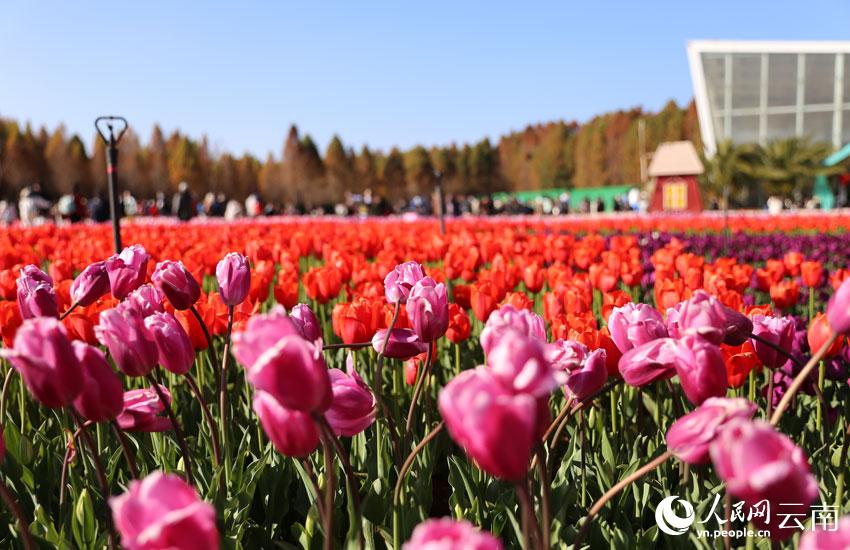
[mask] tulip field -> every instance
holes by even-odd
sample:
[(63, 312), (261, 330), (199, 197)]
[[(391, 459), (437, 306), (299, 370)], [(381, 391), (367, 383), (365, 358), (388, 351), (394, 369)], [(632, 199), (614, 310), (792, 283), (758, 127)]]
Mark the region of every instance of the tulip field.
[(850, 548), (850, 505), (847, 476), (850, 436), (850, 214), (799, 214), (770, 217), (760, 214), (548, 218), (520, 217), (447, 219), (445, 233), (433, 218), (350, 219), (289, 217), (183, 223), (138, 219), (122, 225), (123, 251), (115, 253), (110, 226), (90, 224), (0, 227), (0, 425), (0, 548), (161, 549), (351, 549), (784, 548)]

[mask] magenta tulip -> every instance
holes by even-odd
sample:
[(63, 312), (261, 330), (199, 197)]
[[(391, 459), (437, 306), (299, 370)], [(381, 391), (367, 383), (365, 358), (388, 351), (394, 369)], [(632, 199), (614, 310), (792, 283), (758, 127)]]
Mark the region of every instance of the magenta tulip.
[(567, 378), (564, 384), (567, 392), (573, 398), (581, 400), (596, 394), (606, 382), (608, 374), (606, 367), (607, 356), (605, 350), (601, 348), (591, 351), (581, 343), (569, 340), (560, 339), (548, 346), (548, 357), (555, 369), (567, 373)]
[(101, 312), (99, 318), (99, 323), (95, 328), (95, 334), (99, 342), (107, 347), (118, 368), (125, 374), (129, 376), (145, 376), (157, 365), (158, 353), (156, 342), (146, 327), (141, 312), (129, 302), (123, 302), (114, 308)]
[(143, 284), (133, 291), (127, 296), (127, 301), (131, 303), (145, 318), (157, 312), (164, 312), (164, 307), (163, 302), (164, 298), (160, 292), (151, 284)]
[(251, 274), (248, 259), (243, 255), (236, 252), (231, 252), (219, 261), (216, 267), (216, 278), (219, 290), (219, 294), (222, 301), (225, 305), (234, 306), (241, 304), (247, 298), (250, 288)]
[(636, 347), (656, 339), (667, 337), (668, 332), (661, 314), (654, 308), (647, 304), (630, 302), (620, 307), (615, 307), (609, 317), (607, 325), (612, 339), (619, 350), (624, 353)]
[(83, 307), (87, 307), (95, 302), (110, 291), (110, 284), (105, 262), (101, 261), (88, 265), (74, 280), (71, 287), (70, 293), (73, 303)]
[(150, 256), (141, 245), (133, 245), (123, 249), (121, 253), (114, 255), (105, 261), (112, 294), (117, 299), (121, 300), (143, 283), (147, 274), (147, 266)]
[(303, 338), (281, 308), (276, 308), (269, 313), (252, 316), (244, 331), (233, 335), (234, 355), (246, 369), (248, 381), (258, 389), (269, 393), (286, 408), (306, 412), (324, 412), (331, 405), (332, 395), (330, 379), (321, 348)]
[(219, 548), (219, 535), (216, 523), (216, 513), (214, 507), (200, 499), (194, 488), (176, 475), (155, 471), (141, 481), (135, 480), (130, 482), (127, 493), (109, 499), (114, 524), (121, 537), (121, 545), (127, 550), (206, 550)]
[[(121, 430), (137, 432), (159, 432), (171, 430), (173, 426), (169, 418), (159, 415), (164, 411), (164, 407), (157, 394), (153, 388), (126, 391), (123, 395), (123, 408), (116, 420)], [(160, 385), (159, 388), (170, 405), (172, 396), (166, 387)]]
[(635, 387), (645, 386), (658, 380), (670, 378), (676, 374), (674, 362), (676, 351), (676, 341), (671, 338), (659, 338), (636, 347), (623, 354), (618, 363), (618, 370), (626, 383)]
[(695, 405), (699, 405), (709, 398), (725, 396), (728, 386), (727, 373), (723, 356), (719, 347), (701, 336), (690, 334), (682, 338), (676, 343), (674, 364), (683, 390), (688, 399)]
[(398, 302), (405, 303), (414, 285), (421, 279), (425, 277), (424, 269), (418, 262), (409, 261), (398, 265), (386, 275), (384, 281), (386, 301), (393, 304)]
[(169, 371), (179, 375), (186, 374), (194, 364), (195, 352), (190, 339), (180, 323), (172, 314), (163, 312), (156, 312), (144, 319), (144, 324), (154, 339), (158, 352), (158, 363)]
[(375, 421), (376, 405), (376, 399), (372, 392), (352, 366), (349, 355), (348, 373), (338, 369), (329, 370), (333, 395), (333, 400), (330, 407), (325, 413), (325, 417), (336, 435), (351, 437), (366, 430)]
[(432, 342), (444, 335), (448, 327), (449, 316), (448, 311), (448, 297), (445, 284), (435, 282), (431, 277), (424, 277), (415, 283), (411, 290), (407, 300), (407, 312), (413, 329), (423, 342)]
[(837, 523), (836, 529), (819, 529), (805, 532), (800, 539), (798, 550), (845, 550), (850, 548), (850, 516), (844, 515)]
[(83, 418), (96, 422), (102, 422), (114, 419), (121, 413), (124, 405), (123, 398), (124, 393), (121, 381), (112, 369), (101, 351), (93, 346), (80, 341), (73, 341), (72, 344), (75, 355), (79, 363), (83, 384), (81, 391), (74, 401), (74, 407)]
[(767, 368), (777, 369), (787, 362), (787, 354), (791, 352), (794, 339), (795, 329), (793, 320), (789, 317), (777, 317), (761, 315), (755, 315), (753, 319), (753, 335), (757, 336), (772, 343), (787, 353), (782, 354), (772, 347), (753, 339), (752, 344), (757, 356)]
[(59, 318), (57, 299), (52, 280), (49, 276), (34, 265), (28, 265), (21, 269), (20, 274), (16, 281), (17, 291), (17, 301), (22, 320), (40, 317), (48, 317)]
[(309, 413), (286, 408), (270, 394), (259, 390), (254, 393), (253, 404), (253, 409), (257, 415), (265, 432), (278, 451), (285, 456), (296, 457), (305, 457), (317, 449), (320, 439), (318, 427)]
[(322, 328), (317, 318), (310, 308), (305, 304), (298, 304), (290, 310), (289, 318), (302, 337), (307, 340), (313, 342), (317, 342), (322, 339)]
[(412, 534), (411, 539), (402, 546), (402, 550), (503, 550), (502, 543), (492, 535), (477, 528), (465, 520), (455, 520), (451, 518), (428, 519), (417, 525)]
[(491, 313), (480, 336), (480, 342), (486, 357), (499, 340), (502, 333), (508, 330), (515, 330), (541, 341), (546, 342), (546, 331), (544, 319), (533, 312), (523, 309), (518, 309), (509, 303)]
[(689, 335), (698, 335), (714, 344), (718, 345), (724, 341), (726, 334), (728, 317), (726, 312), (727, 308), (715, 298), (703, 290), (696, 290), (692, 297), (667, 311), (667, 328), (671, 337), (680, 338)]
[[(406, 360), (427, 351), (429, 344), (421, 341), (416, 333), (411, 329), (402, 329), (396, 328), (391, 331), (383, 354), (387, 357), (397, 359)], [(372, 345), (377, 353), (381, 353), (384, 348), (384, 342), (387, 333), (387, 329), (379, 329), (372, 338)]]
[(527, 393), (514, 394), (506, 389), (497, 381), (488, 367), (479, 368), (462, 372), (451, 380), (439, 393), (438, 407), (451, 437), (479, 467), (494, 476), (514, 481), (524, 479), (529, 465), (530, 456), (536, 441), (538, 414), (537, 400)]
[[(802, 514), (804, 518), (810, 514), (809, 505), (819, 496), (818, 484), (811, 472), (805, 452), (785, 436), (763, 421), (736, 420), (723, 429), (710, 448), (710, 455), (718, 476), (725, 482), (729, 493), (750, 507), (763, 500), (767, 501), (771, 510), (780, 511), (784, 514)], [(772, 538), (781, 540), (794, 534), (797, 530), (777, 527), (780, 522), (757, 516), (751, 519), (758, 528), (769, 530)]]
[(0, 356), (6, 358), (19, 373), (33, 397), (47, 407), (59, 408), (71, 404), (83, 388), (84, 381), (80, 373), (79, 362), (63, 325), (56, 319), (47, 316), (24, 320), (16, 333), (12, 348), (0, 349)]
[(709, 447), (724, 427), (731, 421), (738, 419), (751, 419), (757, 410), (756, 404), (742, 398), (731, 398), (713, 397), (704, 401), (698, 408), (675, 421), (668, 430), (666, 436), (667, 447), (678, 459), (691, 464), (703, 464), (709, 462)]
[(194, 277), (185, 267), (181, 261), (174, 261), (166, 260), (157, 264), (151, 278), (153, 284), (169, 301), (176, 310), (186, 310), (193, 306), (200, 296), (200, 287)]
[(487, 357), (487, 365), (495, 378), (511, 393), (525, 393), (537, 398), (547, 396), (556, 388), (567, 380), (565, 373), (554, 368), (547, 354), (547, 345), (536, 338), (532, 338), (514, 329), (510, 329), (499, 333), (499, 338)]
[(830, 326), (836, 334), (845, 334), (850, 333), (850, 278), (844, 280), (829, 301), (827, 309), (827, 317)]

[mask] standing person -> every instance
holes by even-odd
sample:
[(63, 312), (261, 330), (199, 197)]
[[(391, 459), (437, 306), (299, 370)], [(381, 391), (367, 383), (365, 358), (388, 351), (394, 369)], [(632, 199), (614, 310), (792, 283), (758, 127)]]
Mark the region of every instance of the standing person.
[(178, 189), (178, 194), (174, 197), (173, 212), (181, 221), (188, 221), (194, 216), (195, 212), (193, 205), (193, 199), (189, 190), (188, 184), (184, 181), (179, 184)]
[(37, 183), (32, 186), (23, 188), (19, 196), (19, 206), (18, 208), (22, 224), (26, 226), (35, 224), (42, 216), (42, 211), (46, 211), (50, 209), (52, 204), (40, 194), (40, 187)]

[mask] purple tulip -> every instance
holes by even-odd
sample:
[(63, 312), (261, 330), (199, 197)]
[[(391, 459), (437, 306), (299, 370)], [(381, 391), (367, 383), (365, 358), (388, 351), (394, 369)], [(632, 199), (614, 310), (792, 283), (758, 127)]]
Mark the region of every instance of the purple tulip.
[(418, 262), (409, 261), (398, 265), (391, 271), (386, 276), (384, 280), (385, 294), (387, 302), (393, 304), (398, 302), (405, 303), (414, 285), (421, 279), (425, 277), (424, 269)]
[(402, 550), (503, 550), (502, 543), (492, 535), (477, 528), (465, 520), (455, 520), (451, 518), (442, 518), (438, 519), (429, 519), (417, 525), (412, 534), (411, 539), (402, 546)]
[(424, 277), (415, 283), (408, 296), (406, 309), (414, 330), (423, 342), (432, 342), (444, 335), (448, 327), (449, 318), (448, 307), (448, 297), (445, 284), (435, 282), (431, 277)]
[(121, 300), (143, 283), (147, 274), (147, 266), (150, 256), (141, 245), (132, 245), (123, 249), (121, 253), (114, 255), (105, 261), (112, 294), (116, 299)]
[(250, 288), (251, 274), (248, 259), (243, 255), (236, 252), (230, 252), (219, 261), (216, 267), (216, 277), (221, 299), (224, 304), (232, 307), (240, 304), (247, 298)]
[(151, 278), (153, 284), (169, 301), (176, 310), (186, 310), (193, 306), (200, 296), (200, 287), (194, 277), (185, 267), (181, 261), (171, 261), (167, 260), (157, 264)]
[(101, 261), (88, 265), (75, 279), (72, 284), (70, 292), (72, 301), (78, 305), (83, 307), (87, 307), (95, 302), (110, 291), (110, 284), (105, 262)]
[(338, 369), (330, 369), (329, 373), (333, 395), (333, 400), (330, 407), (325, 414), (326, 419), (337, 436), (351, 437), (366, 430), (375, 421), (376, 407), (376, 398), (353, 367), (350, 354), (349, 356), (348, 373)]
[(289, 319), (301, 335), (305, 339), (312, 342), (319, 342), (322, 338), (322, 328), (317, 318), (310, 308), (305, 304), (298, 304), (290, 310)]
[(315, 451), (318, 446), (320, 439), (318, 427), (309, 413), (286, 408), (270, 394), (259, 390), (254, 393), (253, 404), (253, 409), (257, 415), (266, 434), (279, 452), (285, 456), (296, 457), (305, 457)]
[(757, 336), (772, 343), (787, 353), (783, 354), (772, 347), (753, 339), (752, 344), (757, 355), (764, 365), (770, 369), (776, 369), (782, 366), (788, 359), (786, 354), (791, 352), (795, 333), (794, 321), (789, 317), (777, 317), (757, 315), (753, 317), (753, 335)]
[(17, 291), (17, 301), (22, 320), (40, 317), (46, 317), (59, 318), (57, 299), (52, 280), (49, 276), (34, 265), (30, 264), (21, 269), (20, 275), (16, 281)]
[(132, 304), (135, 308), (139, 310), (143, 317), (147, 317), (155, 313), (164, 311), (163, 298), (162, 294), (151, 284), (143, 284), (130, 293), (127, 297), (127, 301)]
[(666, 436), (667, 447), (678, 459), (691, 464), (703, 464), (709, 462), (709, 447), (721, 431), (730, 421), (740, 418), (751, 419), (757, 410), (757, 406), (748, 400), (741, 398), (731, 398), (713, 397), (704, 401), (698, 408), (675, 421), (668, 430)]
[(96, 422), (103, 422), (116, 418), (123, 410), (123, 387), (121, 381), (109, 365), (102, 352), (95, 347), (80, 341), (73, 341), (72, 344), (75, 355), (79, 362), (83, 383), (82, 390), (74, 401), (74, 407), (83, 418)]
[(640, 303), (636, 304), (631, 302), (619, 307), (615, 307), (609, 317), (607, 325), (612, 339), (619, 350), (623, 353), (643, 344), (659, 338), (664, 338), (668, 336), (668, 332), (661, 314), (654, 308), (646, 304)]
[(101, 344), (106, 346), (119, 369), (128, 376), (145, 376), (156, 367), (158, 359), (158, 349), (153, 337), (145, 326), (144, 319), (140, 311), (128, 302), (123, 302), (114, 308), (101, 312), (98, 325), (94, 328), (96, 337)]
[(39, 317), (24, 320), (15, 335), (12, 348), (0, 349), (0, 356), (6, 358), (19, 373), (33, 397), (47, 407), (58, 408), (70, 405), (83, 388), (84, 381), (80, 373), (80, 366), (64, 326), (56, 319), (48, 317)]
[[(164, 411), (164, 407), (153, 387), (149, 388), (132, 390), (123, 393), (123, 408), (116, 420), (120, 428), (125, 431), (140, 432), (161, 432), (171, 430), (173, 426), (169, 418), (159, 415)], [(159, 389), (163, 394), (167, 403), (171, 404), (171, 395), (167, 388), (160, 385)]]
[(502, 333), (508, 330), (515, 330), (541, 341), (546, 342), (546, 331), (544, 319), (533, 312), (523, 309), (518, 309), (509, 303), (491, 313), (480, 336), (480, 342), (486, 358), (499, 340)]
[(372, 345), (377, 353), (383, 353), (386, 357), (397, 359), (406, 360), (427, 351), (429, 344), (421, 341), (416, 333), (411, 329), (404, 329), (396, 328), (391, 331), (386, 346), (386, 350), (383, 350), (384, 342), (387, 333), (387, 329), (381, 329), (376, 332), (372, 339)]
[(676, 341), (671, 338), (658, 338), (627, 351), (618, 361), (618, 370), (626, 383), (635, 387), (641, 387), (662, 379), (670, 378), (676, 374), (675, 364), (676, 348)]
[(180, 323), (172, 314), (163, 312), (155, 312), (144, 319), (144, 324), (154, 340), (158, 351), (158, 363), (167, 370), (175, 374), (182, 375), (187, 373), (193, 365), (195, 357), (195, 352), (190, 339)]
[(487, 365), (494, 377), (511, 393), (525, 393), (537, 398), (547, 396), (567, 379), (566, 374), (554, 368), (547, 354), (547, 344), (526, 335), (519, 331), (510, 329), (502, 332), (487, 358)]
[(568, 394), (575, 399), (582, 400), (595, 394), (602, 388), (607, 379), (606, 361), (607, 357), (605, 350), (601, 348), (591, 352), (588, 348), (579, 342), (559, 339), (548, 347), (548, 357), (555, 369), (567, 373), (568, 376), (564, 384)]

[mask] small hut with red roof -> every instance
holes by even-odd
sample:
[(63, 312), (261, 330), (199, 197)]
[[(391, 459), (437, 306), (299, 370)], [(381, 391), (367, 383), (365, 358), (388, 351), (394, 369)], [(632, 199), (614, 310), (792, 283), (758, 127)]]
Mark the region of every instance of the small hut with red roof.
[(703, 165), (691, 141), (663, 142), (654, 153), (647, 173), (654, 183), (654, 187), (649, 205), (649, 212), (700, 212), (703, 208), (697, 179), (704, 171)]

